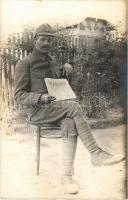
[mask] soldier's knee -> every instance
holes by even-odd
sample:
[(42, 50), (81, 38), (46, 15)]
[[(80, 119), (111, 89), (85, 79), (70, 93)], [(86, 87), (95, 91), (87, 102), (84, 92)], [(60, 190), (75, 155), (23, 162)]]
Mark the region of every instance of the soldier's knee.
[(70, 109), (69, 116), (69, 117), (73, 118), (73, 117), (82, 112), (82, 109), (79, 103), (74, 101), (70, 101), (69, 106), (69, 111)]
[(82, 109), (80, 104), (78, 102), (72, 101), (71, 105), (74, 110), (78, 111)]

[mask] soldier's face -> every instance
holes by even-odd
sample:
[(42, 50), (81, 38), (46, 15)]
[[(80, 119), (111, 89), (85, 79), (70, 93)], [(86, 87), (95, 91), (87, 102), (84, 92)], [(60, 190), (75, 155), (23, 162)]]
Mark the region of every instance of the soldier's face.
[(46, 36), (40, 35), (42, 36), (37, 36), (37, 37), (34, 41), (34, 45), (37, 50), (44, 54), (47, 54), (52, 46), (52, 37), (50, 36)]

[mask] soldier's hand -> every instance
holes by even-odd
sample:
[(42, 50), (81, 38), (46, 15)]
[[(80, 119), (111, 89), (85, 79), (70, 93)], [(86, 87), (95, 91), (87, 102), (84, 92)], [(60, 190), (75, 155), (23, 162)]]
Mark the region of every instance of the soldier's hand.
[(73, 71), (73, 68), (72, 67), (69, 63), (65, 63), (63, 67), (63, 76), (65, 73), (68, 78), (69, 74), (70, 76)]
[(48, 95), (49, 94), (45, 94), (41, 96), (41, 103), (46, 104), (51, 102), (55, 100), (56, 98), (56, 97)]

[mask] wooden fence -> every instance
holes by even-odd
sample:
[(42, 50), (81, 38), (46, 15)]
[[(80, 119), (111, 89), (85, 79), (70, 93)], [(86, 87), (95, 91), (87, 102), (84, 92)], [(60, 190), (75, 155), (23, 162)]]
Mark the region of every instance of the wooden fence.
[[(96, 63), (95, 54), (87, 52), (82, 53), (69, 48), (68, 51), (62, 49), (62, 47), (60, 51), (56, 48), (50, 54), (56, 54), (60, 65), (67, 61), (72, 60), (73, 63), (75, 63), (74, 67), (74, 71), (72, 79), (72, 86), (76, 93), (83, 107), (88, 108), (94, 108), (98, 107), (98, 108), (102, 107), (103, 109), (111, 104), (115, 103), (119, 100), (120, 92), (119, 88), (112, 89), (109, 76), (110, 74), (108, 73), (107, 77), (105, 77), (104, 73), (102, 74), (98, 71), (96, 67)], [(33, 37), (33, 33), (29, 34), (28, 33), (20, 35), (18, 34), (8, 38), (8, 48), (0, 49), (0, 80), (1, 96), (0, 96), (3, 108), (9, 108), (14, 105), (13, 96), (13, 84), (14, 72), (15, 66), (18, 60), (21, 59), (27, 55), (32, 52), (32, 46), (31, 42)], [(117, 64), (121, 64), (123, 57), (122, 52), (122, 47), (119, 43), (116, 47), (115, 45), (116, 53), (108, 60), (105, 61), (109, 63), (104, 66), (99, 66), (105, 71), (109, 72), (109, 68), (113, 65)]]
[[(106, 78), (102, 77), (96, 76), (95, 70), (93, 65), (88, 67), (82, 65), (82, 62), (79, 66), (79, 61), (83, 59), (82, 58), (81, 55), (74, 55), (73, 58), (73, 62), (77, 64), (75, 65), (74, 69), (74, 72), (72, 80), (72, 86), (80, 99), (82, 99), (82, 103), (83, 101), (86, 106), (90, 106), (92, 104), (91, 102), (93, 97), (99, 101), (98, 105), (100, 106), (100, 101), (103, 97), (104, 95), (104, 102), (106, 105), (114, 100), (115, 96), (119, 96), (119, 89), (104, 88), (104, 91), (99, 90), (100, 86), (104, 84)], [(4, 107), (9, 107), (13, 105), (13, 85), (14, 71), (16, 63), (19, 59), (21, 59), (28, 54), (27, 50), (15, 49), (2, 49), (0, 50), (1, 60), (1, 73), (0, 71), (1, 78), (2, 98), (2, 100)], [(60, 63), (61, 61), (62, 64), (63, 60), (68, 60), (68, 59), (70, 55), (62, 52), (60, 52), (59, 57)], [(86, 58), (89, 58), (89, 55), (86, 55)]]

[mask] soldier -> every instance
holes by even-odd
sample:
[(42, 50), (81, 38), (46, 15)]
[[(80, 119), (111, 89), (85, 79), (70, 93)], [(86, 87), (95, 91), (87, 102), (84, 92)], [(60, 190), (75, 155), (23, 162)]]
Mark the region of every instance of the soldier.
[[(57, 64), (55, 57), (49, 55), (50, 48), (52, 47), (52, 41), (54, 36), (53, 31), (51, 26), (47, 24), (43, 24), (35, 31), (34, 40), (34, 48), (32, 53), (21, 60), (17, 64), (15, 69), (14, 86), (14, 97), (16, 102), (27, 107), (29, 111), (29, 118), (31, 123), (40, 123), (45, 124), (54, 123), (58, 123), (61, 125), (63, 141), (63, 156), (62, 163), (63, 167), (62, 172), (62, 183), (67, 193), (72, 194), (78, 193), (78, 187), (76, 183), (73, 179), (72, 169), (74, 161), (78, 135), (81, 140), (90, 153), (90, 158), (93, 165), (96, 166), (109, 165), (117, 163), (125, 159), (119, 156), (112, 155), (105, 151), (101, 149), (92, 135), (91, 131), (83, 114), (81, 107), (78, 102), (72, 100), (60, 101), (55, 101), (55, 96), (49, 96), (45, 83), (44, 78), (61, 77)], [(72, 73), (72, 67), (69, 63), (65, 63), (63, 67), (65, 71), (67, 76)]]

